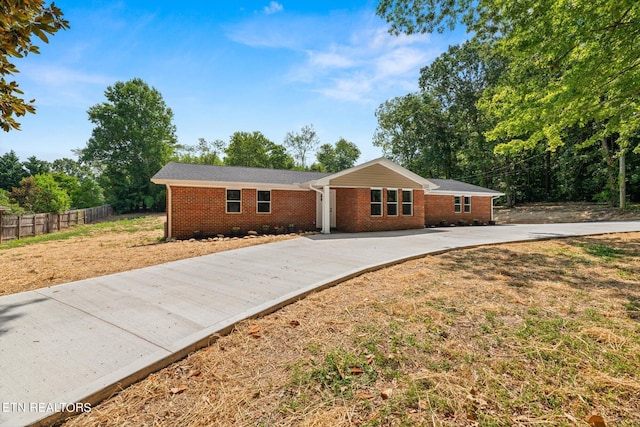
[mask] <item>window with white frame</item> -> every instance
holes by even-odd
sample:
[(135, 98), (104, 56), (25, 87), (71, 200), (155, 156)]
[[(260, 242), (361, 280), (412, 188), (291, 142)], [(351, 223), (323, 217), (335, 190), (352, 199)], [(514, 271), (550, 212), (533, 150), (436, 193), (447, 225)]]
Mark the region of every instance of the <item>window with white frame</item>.
[(454, 196), (454, 212), (457, 213), (461, 213), (462, 211), (462, 197), (460, 196)]
[(257, 190), (257, 213), (271, 213), (271, 191), (267, 190)]
[(402, 190), (402, 215), (405, 216), (413, 216), (413, 191), (411, 190)]
[(382, 216), (382, 189), (371, 189), (370, 192), (371, 196), (370, 203), (370, 208), (371, 216)]
[(398, 189), (387, 189), (387, 216), (398, 216)]
[(226, 213), (241, 213), (241, 204), (242, 190), (230, 189), (226, 189)]
[(471, 197), (469, 196), (465, 196), (464, 199), (464, 212), (466, 213), (470, 213), (471, 211)]

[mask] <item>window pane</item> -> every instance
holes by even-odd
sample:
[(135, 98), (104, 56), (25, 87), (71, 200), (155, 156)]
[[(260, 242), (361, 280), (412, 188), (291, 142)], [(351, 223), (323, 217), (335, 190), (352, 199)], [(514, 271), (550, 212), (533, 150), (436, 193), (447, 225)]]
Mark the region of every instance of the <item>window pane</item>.
[(239, 213), (241, 212), (240, 207), (241, 206), (240, 202), (227, 202), (227, 212), (232, 213)]
[(381, 216), (382, 214), (382, 205), (378, 203), (372, 203), (371, 206), (371, 215), (374, 216)]
[(402, 208), (402, 214), (406, 216), (412, 216), (412, 204), (410, 203), (403, 203)]
[(257, 194), (257, 200), (260, 201), (270, 201), (270, 191), (258, 191)]
[(397, 195), (398, 197), (397, 190), (387, 190), (387, 202), (398, 202)]
[(227, 200), (241, 200), (241, 190), (227, 190)]
[(382, 190), (377, 189), (375, 190), (372, 189), (371, 192), (371, 202), (382, 202)]
[(405, 202), (412, 202), (412, 196), (413, 192), (410, 190), (404, 190), (402, 193), (402, 201)]
[(455, 196), (454, 199), (454, 212), (457, 213), (461, 213), (462, 211), (462, 201), (460, 196)]
[(270, 203), (268, 202), (259, 202), (257, 206), (257, 211), (260, 213), (269, 213), (270, 211)]
[(390, 216), (397, 216), (397, 204), (388, 204), (387, 207), (387, 215)]

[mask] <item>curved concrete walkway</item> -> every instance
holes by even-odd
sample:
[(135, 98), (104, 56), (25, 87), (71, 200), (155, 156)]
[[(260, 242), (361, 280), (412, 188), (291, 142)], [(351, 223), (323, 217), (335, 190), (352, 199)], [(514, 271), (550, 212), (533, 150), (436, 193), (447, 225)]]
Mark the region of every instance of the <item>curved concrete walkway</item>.
[(424, 255), (464, 247), (507, 242), (618, 232), (640, 231), (640, 221), (624, 222), (443, 228), (394, 232), (320, 235), (234, 250), (86, 280), (0, 297), (0, 427), (51, 423), (74, 402), (98, 402), (120, 388), (132, 383), (209, 343), (219, 334), (228, 333), (238, 321), (272, 311), (315, 290), (333, 285), (363, 272)]

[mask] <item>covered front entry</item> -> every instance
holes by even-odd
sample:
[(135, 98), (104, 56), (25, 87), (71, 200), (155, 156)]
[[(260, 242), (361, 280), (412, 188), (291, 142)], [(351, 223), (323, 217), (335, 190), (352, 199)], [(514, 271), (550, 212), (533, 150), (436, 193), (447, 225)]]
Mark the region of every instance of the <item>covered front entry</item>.
[[(336, 227), (336, 189), (329, 189), (330, 198), (329, 209), (330, 225), (331, 229)], [(316, 200), (316, 226), (319, 228), (323, 228), (323, 205), (322, 200), (323, 194), (317, 191)]]

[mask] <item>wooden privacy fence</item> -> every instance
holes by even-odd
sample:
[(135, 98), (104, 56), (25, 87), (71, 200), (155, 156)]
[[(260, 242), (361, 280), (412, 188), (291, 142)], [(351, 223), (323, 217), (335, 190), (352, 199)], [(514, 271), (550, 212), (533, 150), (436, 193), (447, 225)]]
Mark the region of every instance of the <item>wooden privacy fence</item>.
[(88, 224), (109, 216), (113, 214), (113, 208), (109, 205), (83, 209), (71, 210), (59, 214), (55, 213), (45, 213), (25, 215), (0, 215), (0, 243), (16, 239), (55, 232), (74, 225), (83, 224)]

